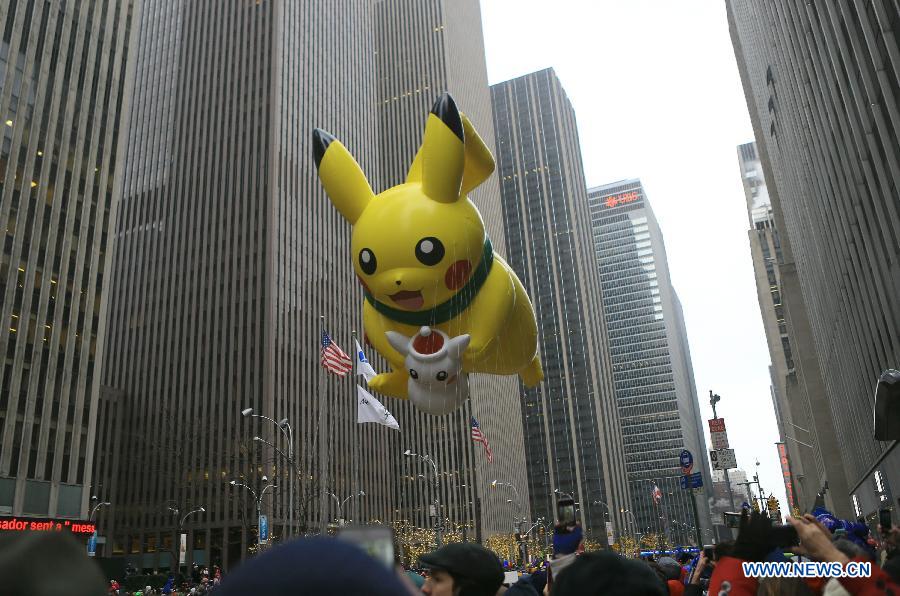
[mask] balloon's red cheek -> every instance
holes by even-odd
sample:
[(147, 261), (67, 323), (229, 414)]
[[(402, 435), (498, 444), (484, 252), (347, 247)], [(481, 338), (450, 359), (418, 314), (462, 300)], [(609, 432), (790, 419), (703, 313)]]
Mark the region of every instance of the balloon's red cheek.
[(445, 283), (448, 288), (452, 290), (457, 290), (463, 287), (469, 279), (472, 268), (471, 263), (467, 260), (459, 260), (452, 264), (448, 269), (445, 275)]

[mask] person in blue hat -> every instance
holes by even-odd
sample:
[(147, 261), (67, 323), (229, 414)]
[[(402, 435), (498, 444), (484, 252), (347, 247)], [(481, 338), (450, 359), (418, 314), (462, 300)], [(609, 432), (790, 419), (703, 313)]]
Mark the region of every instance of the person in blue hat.
[(399, 575), (354, 544), (332, 538), (315, 537), (295, 540), (273, 547), (262, 554), (245, 562), (223, 578), (221, 585), (214, 590), (215, 596), (245, 596), (249, 594), (264, 594), (268, 596), (323, 596), (337, 594), (344, 596), (409, 596), (417, 592), (408, 579)]

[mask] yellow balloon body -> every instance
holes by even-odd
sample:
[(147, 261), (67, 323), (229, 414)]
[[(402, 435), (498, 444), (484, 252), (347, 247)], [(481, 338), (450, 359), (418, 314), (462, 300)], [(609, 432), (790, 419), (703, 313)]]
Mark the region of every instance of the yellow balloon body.
[(501, 257), (494, 254), (479, 212), (466, 195), (494, 171), (494, 159), (466, 117), (458, 112), (452, 98), (445, 94), (437, 102), (427, 120), (423, 142), (405, 182), (375, 196), (358, 164), (346, 148), (332, 136), (318, 129), (313, 134), (313, 147), (320, 179), (334, 205), (352, 226), (351, 251), (354, 267), (365, 292), (363, 319), (367, 341), (390, 363), (393, 371), (377, 375), (369, 384), (377, 392), (406, 399), (409, 376), (403, 357), (387, 340), (386, 331), (394, 331), (412, 338), (423, 325), (439, 329), (451, 337), (467, 334), (471, 338), (462, 358), (464, 372), (506, 375), (519, 374), (527, 386), (535, 386), (543, 377), (537, 350), (537, 328), (533, 307), (518, 277)]

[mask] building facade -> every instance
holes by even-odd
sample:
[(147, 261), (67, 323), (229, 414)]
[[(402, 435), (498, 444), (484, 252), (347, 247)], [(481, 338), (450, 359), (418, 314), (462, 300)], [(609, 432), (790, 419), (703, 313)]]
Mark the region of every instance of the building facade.
[[(97, 488), (112, 505), (101, 529), (107, 536), (106, 555), (125, 556), (139, 568), (168, 567), (176, 560), (177, 532), (187, 533), (187, 563), (234, 565), (256, 540), (256, 501), (245, 485), (257, 493), (272, 483), (260, 504), (275, 537), (317, 530), (338, 518), (389, 521), (395, 498), (389, 428), (357, 424), (354, 378), (340, 379), (320, 369), (319, 356), (323, 327), (345, 351), (353, 352), (351, 330), (360, 329), (361, 298), (348, 257), (349, 229), (322, 191), (313, 160), (310, 131), (317, 126), (339, 133), (369, 171), (377, 171), (375, 89), (371, 2), (348, 0), (325, 5), (272, 1), (219, 4), (158, 0), (145, 2), (138, 22), (134, 90), (128, 138), (123, 145), (122, 199), (115, 229), (116, 246), (109, 317), (109, 341), (103, 379), (121, 412), (110, 404), (110, 416), (121, 420), (123, 453), (117, 470), (98, 459), (103, 486)], [(241, 414), (245, 408), (276, 421), (286, 418), (292, 426), (291, 440), (275, 423)], [(327, 492), (344, 497), (364, 491), (341, 512)], [(103, 453), (115, 453), (115, 444), (103, 444)]]
[[(705, 541), (710, 539), (711, 526), (708, 500), (681, 488), (680, 452), (686, 448), (694, 455), (695, 471), (703, 473), (704, 481), (711, 478), (701, 417), (681, 305), (671, 283), (662, 234), (640, 181), (634, 178), (588, 189), (587, 193), (602, 292), (605, 322), (608, 332), (616, 399), (624, 444), (632, 511), (639, 532), (670, 533), (678, 544), (696, 541), (691, 530), (699, 522)], [(691, 497), (697, 500), (699, 520), (694, 520)], [(653, 497), (654, 486), (663, 492), (658, 503)]]
[(0, 4), (0, 117), (0, 227), (6, 231), (0, 271), (0, 342), (6, 357), (0, 379), (0, 515), (87, 518), (91, 504), (92, 473), (105, 329), (104, 317), (110, 280), (110, 231), (118, 199), (115, 184), (124, 156), (116, 149), (128, 100), (125, 92), (134, 8), (132, 3), (16, 2)]
[[(493, 153), (495, 143), (479, 4), (479, 0), (377, 0), (375, 6), (376, 76), (379, 136), (379, 191), (403, 182), (421, 141), (425, 121), (437, 96), (448, 90)], [(454, 524), (471, 525), (479, 536), (512, 532), (517, 519), (531, 519), (525, 470), (525, 455), (519, 401), (518, 381), (514, 378), (472, 374), (470, 378), (470, 399), (459, 411), (439, 418), (421, 413), (409, 403), (392, 401), (392, 408), (402, 427), (408, 429), (397, 448), (432, 455), (444, 472), (439, 486), (441, 503), (447, 503), (446, 515)], [(499, 187), (495, 173), (469, 195), (477, 206), (497, 254), (506, 255)], [(427, 512), (417, 504), (428, 494), (428, 486), (417, 478), (422, 469), (407, 465), (398, 475), (399, 515), (420, 525), (428, 525)], [(481, 448), (470, 440), (470, 417), (476, 417), (494, 452), (494, 464), (488, 464)], [(491, 488), (492, 479), (504, 483)]]
[(778, 228), (755, 142), (738, 146), (738, 158), (747, 204), (750, 227), (748, 233), (761, 313), (770, 355), (771, 394), (781, 441), (785, 445), (789, 474), (784, 480), (789, 510), (810, 511), (827, 480), (831, 491), (825, 491), (826, 505), (839, 514), (849, 517), (851, 513), (846, 491), (847, 485), (836, 440), (830, 407), (823, 400), (823, 386), (815, 348), (808, 333), (809, 325), (804, 304), (796, 282), (795, 264), (786, 262), (782, 244), (784, 235)]
[[(795, 264), (797, 283), (809, 322), (809, 332), (823, 381), (822, 404), (830, 409), (838, 458), (844, 469), (852, 511), (874, 520), (878, 509), (900, 497), (900, 450), (895, 443), (874, 440), (873, 424), (874, 388), (881, 371), (900, 366), (900, 105), (900, 63), (897, 34), (900, 10), (897, 4), (874, 0), (850, 4), (778, 1), (730, 0), (727, 4), (730, 29), (777, 229), (783, 232), (781, 240), (785, 260)], [(829, 490), (837, 492), (832, 478), (828, 476)]]
[(603, 298), (597, 271), (574, 111), (553, 69), (547, 69), (491, 86), (508, 261), (525, 286), (537, 314), (539, 347), (545, 378), (539, 386), (529, 389), (521, 387), (521, 415), (524, 422), (528, 482), (534, 515), (551, 520), (556, 518), (555, 504), (560, 492), (572, 495), (580, 508), (580, 518), (589, 535), (605, 545), (607, 520), (611, 523), (617, 536), (628, 533), (625, 522), (629, 500), (618, 415), (615, 405), (606, 326), (603, 320)]

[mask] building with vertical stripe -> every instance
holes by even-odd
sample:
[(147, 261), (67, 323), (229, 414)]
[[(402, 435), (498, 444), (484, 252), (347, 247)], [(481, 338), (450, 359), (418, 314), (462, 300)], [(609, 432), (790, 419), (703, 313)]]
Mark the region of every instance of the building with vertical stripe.
[(560, 493), (572, 495), (580, 511), (579, 516), (589, 536), (605, 545), (608, 520), (617, 535), (628, 534), (625, 522), (630, 501), (609, 350), (607, 329), (603, 319), (603, 297), (591, 234), (591, 224), (574, 111), (553, 69), (546, 69), (491, 86), (491, 92), (508, 262), (525, 285), (537, 315), (539, 343), (545, 378), (535, 389), (520, 388), (530, 497), (534, 515), (556, 520), (556, 501)]
[(114, 219), (124, 156), (117, 146), (128, 107), (127, 82), (134, 5), (130, 2), (83, 2), (12, 0), (0, 4), (0, 218), (4, 236), (0, 275), (0, 344), (6, 357), (0, 375), (0, 515), (70, 518), (88, 518), (94, 480), (92, 476), (105, 330), (105, 314), (110, 283), (111, 223)]
[[(836, 445), (848, 486), (843, 489), (826, 473), (830, 491), (845, 490), (855, 514), (875, 520), (878, 509), (900, 497), (900, 449), (895, 442), (876, 441), (873, 430), (874, 387), (883, 370), (900, 366), (900, 82), (900, 44), (898, 40), (900, 5), (882, 0), (862, 0), (853, 3), (738, 0), (726, 2), (733, 44), (753, 126), (755, 139), (786, 261), (796, 264), (797, 287), (809, 321), (809, 333), (823, 381), (823, 403), (831, 411)], [(801, 346), (792, 346), (795, 361), (802, 357)]]
[[(382, 185), (376, 192), (403, 182), (421, 141), (425, 120), (437, 96), (448, 90), (492, 151), (495, 145), (480, 12), (479, 0), (375, 0), (375, 31), (379, 161), (378, 177)], [(432, 455), (441, 469), (440, 501), (445, 507), (444, 516), (456, 525), (470, 525), (479, 537), (512, 532), (516, 518), (530, 518), (518, 381), (514, 378), (478, 374), (470, 376), (470, 400), (457, 412), (439, 418), (415, 410), (410, 403), (387, 401), (405, 431), (397, 453), (407, 450)], [(412, 457), (397, 479), (399, 500), (396, 514), (423, 527), (431, 524), (419, 503), (427, 497), (428, 487), (417, 476), (425, 470)], [(495, 251), (505, 257), (506, 251), (499, 189), (495, 173), (469, 195), (481, 214)], [(470, 417), (476, 417), (494, 452), (494, 463), (488, 464), (481, 447), (470, 439)], [(506, 486), (490, 487), (494, 479), (517, 487), (518, 495)]]
[(786, 496), (789, 502), (787, 511), (812, 509), (820, 489), (828, 480), (830, 488), (825, 494), (825, 502), (829, 509), (846, 518), (852, 517), (846, 482), (830, 409), (826, 401), (815, 347), (811, 340), (808, 317), (797, 283), (796, 266), (784, 249), (784, 234), (778, 227), (755, 142), (738, 146), (738, 159), (747, 205), (750, 227), (748, 234), (760, 308), (771, 360), (770, 368), (772, 399), (781, 440), (786, 451), (788, 474), (785, 478)]
[[(110, 415), (121, 420), (121, 459), (117, 470), (104, 469), (112, 515), (104, 529), (107, 555), (127, 557), (138, 568), (170, 567), (175, 560), (179, 530), (187, 534), (187, 563), (235, 565), (256, 541), (256, 501), (242, 483), (259, 494), (266, 484), (278, 484), (260, 501), (274, 537), (290, 534), (290, 477), (294, 475), (293, 534), (317, 531), (340, 516), (356, 521), (387, 520), (395, 500), (389, 430), (381, 425), (357, 425), (355, 380), (325, 373), (318, 363), (323, 327), (346, 352), (354, 353), (351, 331), (361, 329), (361, 296), (348, 259), (349, 229), (329, 202), (317, 178), (311, 144), (312, 129), (317, 126), (339, 133), (370, 173), (378, 171), (372, 12), (370, 1), (350, 0), (324, 4), (274, 1), (190, 2), (144, 1), (137, 26), (134, 91), (127, 141), (121, 146), (123, 195), (114, 232), (116, 243), (109, 317), (109, 341), (103, 378), (121, 411)], [(289, 420), (293, 440), (274, 422), (241, 414), (247, 408), (274, 421)], [(326, 491), (344, 498), (363, 490), (340, 511)], [(293, 465), (284, 459), (294, 449)]]
[[(677, 545), (695, 542), (693, 508), (690, 499), (696, 498), (700, 528), (705, 542), (712, 539), (708, 500), (681, 488), (680, 452), (685, 448), (694, 455), (694, 472), (701, 472), (707, 491), (713, 488), (682, 308), (671, 282), (662, 234), (640, 180), (630, 179), (588, 189), (593, 242), (597, 257), (616, 399), (624, 444), (632, 511), (638, 531), (668, 534)], [(653, 500), (653, 487), (657, 485), (663, 494), (658, 504)]]

